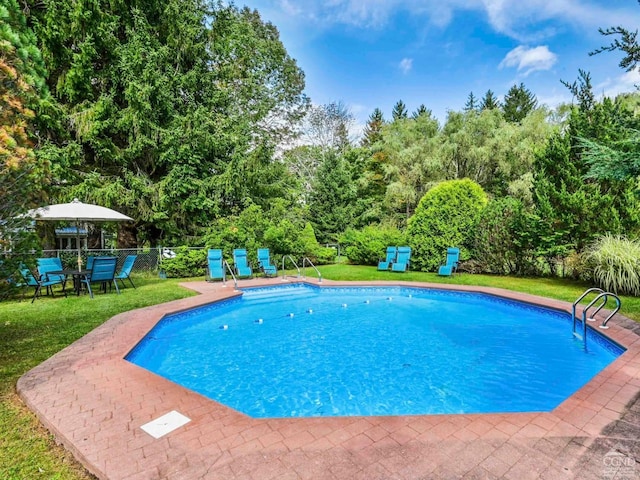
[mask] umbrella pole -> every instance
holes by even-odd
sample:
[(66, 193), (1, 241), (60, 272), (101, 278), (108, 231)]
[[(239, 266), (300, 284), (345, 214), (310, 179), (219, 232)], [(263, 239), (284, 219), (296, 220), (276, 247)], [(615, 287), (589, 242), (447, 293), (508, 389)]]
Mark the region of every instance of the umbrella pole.
[(81, 252), (80, 235), (79, 230), (80, 232), (80, 225), (79, 221), (76, 222), (77, 242), (77, 246), (78, 256), (77, 260), (78, 266), (78, 271), (82, 271), (82, 261)]

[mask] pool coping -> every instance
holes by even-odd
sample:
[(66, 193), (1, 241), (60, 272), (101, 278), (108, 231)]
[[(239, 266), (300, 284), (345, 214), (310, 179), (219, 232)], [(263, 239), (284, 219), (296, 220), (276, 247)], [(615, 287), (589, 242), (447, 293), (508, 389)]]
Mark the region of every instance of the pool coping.
[[(390, 478), (407, 479), (430, 478), (603, 478), (607, 474), (606, 455), (614, 451), (628, 459), (638, 458), (639, 441), (629, 443), (629, 435), (608, 434), (626, 416), (640, 394), (640, 324), (616, 314), (604, 334), (628, 350), (552, 412), (531, 413), (258, 419), (249, 417), (125, 361), (124, 357), (165, 314), (189, 309), (238, 295), (230, 283), (189, 282), (182, 285), (202, 295), (119, 314), (22, 376), (16, 385), (20, 396), (58, 440), (96, 477), (103, 479), (217, 478), (232, 479), (311, 478), (315, 479)], [(571, 312), (571, 303), (496, 288), (400, 281), (342, 282), (323, 280), (325, 286), (396, 286), (479, 292)], [(175, 409), (191, 419), (190, 423), (157, 440), (141, 430), (140, 426)], [(273, 286), (283, 284), (282, 278), (241, 280), (238, 287)], [(302, 281), (316, 285), (317, 281), (289, 278), (290, 283)]]

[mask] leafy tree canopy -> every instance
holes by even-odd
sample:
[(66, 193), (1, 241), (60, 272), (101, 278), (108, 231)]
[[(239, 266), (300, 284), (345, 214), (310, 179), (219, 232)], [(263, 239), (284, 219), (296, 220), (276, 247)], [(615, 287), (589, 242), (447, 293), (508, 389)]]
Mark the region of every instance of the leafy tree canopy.
[(272, 161), (275, 146), (292, 133), (292, 125), (302, 117), (308, 100), (303, 96), (304, 76), (279, 40), (276, 27), (261, 20), (258, 12), (220, 2), (208, 5), (196, 0), (143, 1), (130, 4), (99, 2), (90, 6), (69, 0), (45, 0), (32, 6), (33, 21), (50, 71), (49, 83), (64, 109), (70, 137), (56, 136), (57, 149), (49, 150), (53, 162), (61, 166), (60, 188), (53, 194), (65, 198), (76, 196), (121, 210), (136, 219), (134, 235), (155, 245), (159, 240), (199, 234), (212, 218), (242, 209), (248, 199), (260, 205), (275, 195), (286, 195), (289, 183), (285, 167)]

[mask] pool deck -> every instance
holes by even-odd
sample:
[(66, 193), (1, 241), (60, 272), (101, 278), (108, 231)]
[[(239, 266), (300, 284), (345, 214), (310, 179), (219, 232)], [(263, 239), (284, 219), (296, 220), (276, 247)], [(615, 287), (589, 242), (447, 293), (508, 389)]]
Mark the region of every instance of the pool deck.
[[(640, 479), (640, 324), (620, 316), (613, 317), (605, 334), (627, 348), (626, 352), (552, 412), (543, 413), (272, 419), (253, 419), (125, 361), (124, 357), (165, 314), (234, 296), (232, 281), (225, 288), (219, 283), (194, 282), (183, 284), (202, 295), (119, 314), (21, 377), (17, 387), (22, 399), (59, 441), (96, 477), (109, 480), (173, 479), (249, 479), (253, 480), (322, 479), (515, 479)], [(571, 311), (571, 304), (492, 288), (453, 286), (408, 282), (392, 282), (397, 285), (479, 291)], [(157, 440), (142, 430), (141, 426), (175, 409), (192, 421)], [(239, 287), (283, 284), (281, 278), (239, 281)], [(322, 285), (391, 285), (387, 282), (332, 282), (325, 280)]]

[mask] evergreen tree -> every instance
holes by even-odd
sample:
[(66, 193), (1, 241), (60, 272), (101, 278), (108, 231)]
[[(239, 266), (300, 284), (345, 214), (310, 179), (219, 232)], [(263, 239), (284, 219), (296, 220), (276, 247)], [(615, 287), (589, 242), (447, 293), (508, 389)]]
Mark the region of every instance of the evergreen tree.
[(286, 194), (283, 189), (290, 181), (284, 164), (272, 160), (276, 145), (288, 138), (305, 111), (304, 75), (280, 42), (277, 28), (261, 19), (258, 12), (219, 1), (209, 3), (198, 0), (148, 0), (144, 2), (77, 2), (73, 0), (45, 0), (32, 4), (33, 23), (51, 74), (48, 81), (66, 116), (70, 137), (50, 131), (58, 147), (54, 160), (60, 176), (54, 196), (67, 198), (76, 196), (114, 208), (135, 218), (137, 222), (125, 225), (134, 240), (155, 244), (198, 234), (215, 217), (237, 212), (249, 202), (265, 205), (275, 196)]
[(620, 125), (620, 119), (626, 116), (631, 122), (635, 122), (633, 113), (619, 108), (619, 105), (607, 98), (600, 102), (593, 103), (589, 76), (582, 72), (574, 89), (580, 103), (572, 109), (567, 130), (556, 134), (538, 158), (534, 166), (534, 197), (540, 221), (541, 251), (551, 258), (555, 255), (561, 255), (572, 249), (582, 251), (587, 244), (603, 233), (637, 232), (639, 224), (637, 200), (634, 196), (635, 182), (627, 179), (603, 181), (589, 177), (590, 166), (585, 151), (584, 139), (607, 146), (626, 138), (627, 133)]
[(432, 113), (431, 110), (427, 109), (425, 105), (423, 104), (422, 103), (412, 115), (412, 118), (416, 119), (421, 116), (425, 115), (430, 117)]
[(476, 98), (473, 92), (470, 92), (464, 107), (464, 112), (477, 111), (478, 109), (478, 103)]
[(513, 85), (506, 94), (503, 104), (503, 113), (507, 121), (515, 123), (522, 121), (530, 112), (536, 108), (537, 104), (537, 100), (534, 94), (525, 87), (523, 83), (519, 85)]
[(602, 35), (606, 36), (619, 35), (619, 38), (614, 39), (608, 46), (600, 47), (588, 55), (595, 55), (604, 52), (620, 51), (626, 54), (620, 62), (619, 66), (627, 71), (635, 69), (640, 62), (640, 45), (638, 41), (638, 31), (629, 30), (621, 26), (605, 28), (600, 28), (599, 31)]
[[(0, 6), (0, 197), (0, 247), (11, 251), (11, 255), (4, 256), (0, 262), (0, 278), (5, 280), (17, 273), (20, 263), (29, 264), (33, 257), (31, 249), (35, 247), (34, 239), (28, 228), (32, 220), (23, 214), (42, 201), (43, 187), (48, 183), (48, 163), (45, 158), (38, 162), (33, 150), (33, 142), (37, 128), (35, 115), (48, 100), (48, 92), (45, 85), (45, 68), (33, 33), (27, 26), (26, 19), (16, 0), (4, 0)], [(0, 299), (4, 296), (13, 284), (0, 280)], [(18, 284), (22, 279), (15, 279)]]
[(361, 144), (364, 147), (370, 147), (381, 139), (381, 131), (384, 124), (384, 117), (382, 112), (379, 108), (375, 108), (371, 115), (370, 115), (366, 126), (365, 127), (363, 137)]
[(342, 157), (334, 152), (328, 152), (318, 169), (312, 192), (310, 196), (309, 209), (312, 224), (320, 243), (329, 243), (337, 241), (337, 236), (353, 224), (354, 216), (354, 207), (356, 199), (356, 191), (349, 171)]
[(489, 89), (485, 94), (485, 95), (481, 101), (480, 105), (480, 109), (483, 110), (492, 109), (496, 109), (500, 107), (500, 104), (498, 100), (493, 91)]
[(394, 105), (392, 113), (392, 117), (394, 121), (401, 119), (404, 119), (408, 117), (408, 111), (406, 106), (402, 100), (400, 100)]

